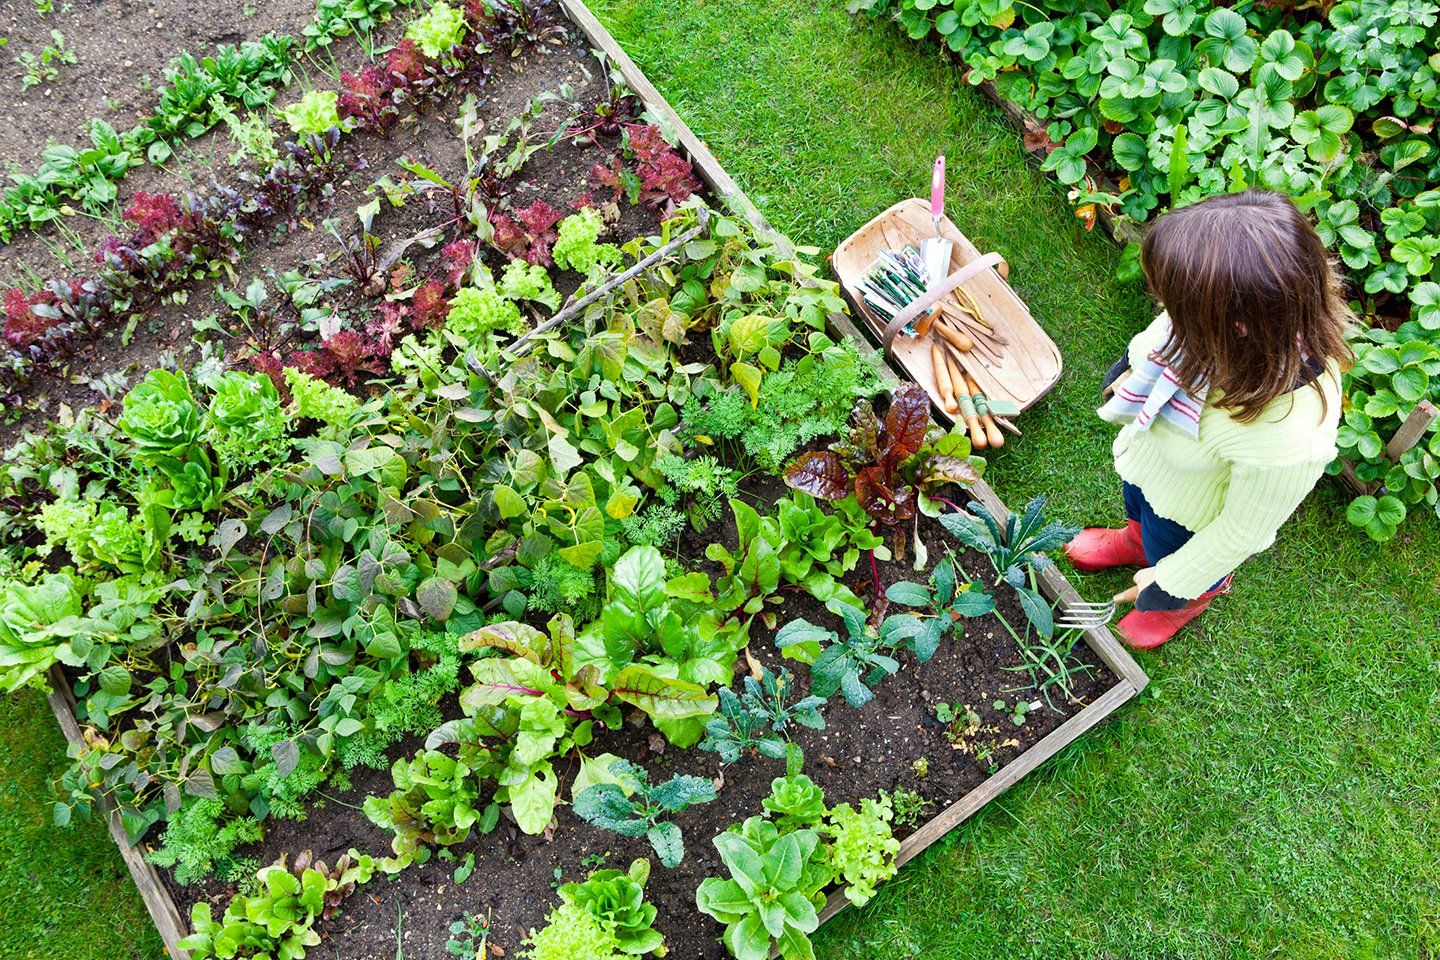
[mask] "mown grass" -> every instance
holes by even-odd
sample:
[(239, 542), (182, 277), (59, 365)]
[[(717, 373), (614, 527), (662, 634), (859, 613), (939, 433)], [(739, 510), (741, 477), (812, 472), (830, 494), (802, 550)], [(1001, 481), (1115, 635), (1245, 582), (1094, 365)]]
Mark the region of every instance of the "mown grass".
[[(1440, 535), (1432, 518), (1416, 518), (1399, 541), (1381, 548), (1363, 542), (1344, 524), (1341, 494), (1327, 483), (1285, 530), (1273, 552), (1247, 566), (1234, 591), (1180, 640), (1141, 660), (1153, 678), (1146, 694), (922, 856), (865, 908), (841, 915), (817, 935), (824, 958), (1127, 958), (1420, 958), (1440, 954), (1440, 766), (1435, 745), (1440, 736)], [(594, 9), (771, 220), (794, 237), (826, 251), (880, 209), (923, 188), (935, 152), (948, 154), (952, 215), (978, 244), (1002, 251), (1013, 264), (1012, 281), (1065, 352), (1067, 372), (1056, 392), (1022, 421), (1026, 436), (992, 461), (991, 480), (1011, 503), (1046, 493), (1057, 515), (1076, 521), (1113, 521), (1120, 512), (1108, 456), (1110, 430), (1093, 417), (1097, 376), (1150, 311), (1141, 289), (1112, 279), (1118, 251), (1105, 237), (1085, 233), (1052, 183), (1031, 167), (999, 113), (961, 83), (952, 66), (890, 27), (850, 18), (839, 0), (595, 0)], [(98, 827), (62, 832), (49, 827), (49, 781), (63, 763), (63, 744), (41, 699), (30, 696), (0, 701), (0, 914), (0, 958), (123, 958), (158, 955), (159, 945), (113, 847)], [(1100, 576), (1083, 589), (1099, 597), (1120, 581)]]

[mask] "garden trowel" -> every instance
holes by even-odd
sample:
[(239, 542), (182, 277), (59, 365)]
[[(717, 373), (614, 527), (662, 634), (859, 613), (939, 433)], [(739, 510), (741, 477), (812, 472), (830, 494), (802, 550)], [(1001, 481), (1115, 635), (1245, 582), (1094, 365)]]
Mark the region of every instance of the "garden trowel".
[(945, 182), (945, 159), (943, 154), (936, 158), (932, 176), (930, 209), (934, 230), (934, 236), (921, 240), (920, 253), (925, 266), (930, 288), (932, 289), (946, 278), (949, 272), (952, 249), (952, 242), (941, 235), (941, 222), (944, 216)]

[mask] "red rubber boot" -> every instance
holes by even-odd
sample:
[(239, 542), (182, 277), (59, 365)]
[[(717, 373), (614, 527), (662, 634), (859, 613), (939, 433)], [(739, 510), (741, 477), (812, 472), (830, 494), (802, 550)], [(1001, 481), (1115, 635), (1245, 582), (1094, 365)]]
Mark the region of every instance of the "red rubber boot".
[(1149, 565), (1143, 549), (1139, 521), (1130, 520), (1124, 529), (1086, 528), (1063, 548), (1077, 571), (1092, 572), (1122, 566), (1145, 567)]
[(1163, 644), (1175, 635), (1178, 631), (1210, 606), (1214, 598), (1229, 591), (1229, 578), (1222, 585), (1203, 594), (1180, 609), (1171, 611), (1147, 611), (1133, 610), (1126, 614), (1116, 625), (1115, 632), (1123, 642), (1135, 649), (1153, 649)]

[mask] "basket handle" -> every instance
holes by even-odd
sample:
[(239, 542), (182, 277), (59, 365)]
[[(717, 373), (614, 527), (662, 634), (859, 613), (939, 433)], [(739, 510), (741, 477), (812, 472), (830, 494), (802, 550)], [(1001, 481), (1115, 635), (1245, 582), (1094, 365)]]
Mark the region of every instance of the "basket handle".
[(988, 268), (994, 267), (1002, 278), (1008, 275), (1008, 264), (998, 252), (991, 252), (980, 257), (947, 276), (941, 283), (912, 302), (895, 315), (886, 326), (882, 335), (882, 342), (886, 351), (890, 353), (893, 342), (903, 328), (963, 284)]

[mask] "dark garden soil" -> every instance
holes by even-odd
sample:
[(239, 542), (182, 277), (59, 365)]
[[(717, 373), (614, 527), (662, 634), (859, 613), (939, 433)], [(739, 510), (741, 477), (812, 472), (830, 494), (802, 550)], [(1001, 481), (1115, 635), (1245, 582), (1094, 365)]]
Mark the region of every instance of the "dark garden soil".
[[(336, 150), (350, 170), (322, 211), (293, 230), (267, 239), (256, 232), (228, 276), (192, 283), (177, 302), (164, 302), (147, 311), (130, 330), (112, 330), (75, 348), (58, 366), (34, 371), (21, 393), (24, 402), (8, 411), (0, 425), (0, 448), (8, 447), (26, 429), (56, 418), (62, 406), (107, 408), (124, 393), (102, 381), (119, 374), (126, 386), (151, 368), (176, 360), (185, 367), (199, 359), (199, 339), (213, 339), (218, 353), (232, 357), (266, 341), (274, 325), (195, 334), (195, 326), (211, 316), (228, 317), (230, 311), (215, 296), (219, 285), (242, 291), (253, 277), (268, 279), (272, 297), (278, 295), (271, 274), (298, 268), (316, 278), (345, 275), (340, 243), (323, 227), (324, 218), (333, 218), (341, 237), (353, 236), (358, 226), (353, 212), (373, 198), (372, 184), (383, 175), (398, 183), (410, 177), (395, 161), (407, 155), (451, 179), (464, 175), (464, 148), (453, 124), (466, 96), (474, 94), (485, 133), (498, 132), (536, 96), (568, 85), (576, 102), (587, 104), (604, 95), (600, 66), (583, 42), (568, 34), (564, 41), (528, 49), (513, 59), (495, 57), (496, 67), (488, 82), (427, 106), (423, 114), (410, 117), (387, 139), (357, 131), (344, 139)], [(565, 214), (580, 195), (593, 188), (587, 172), (605, 153), (591, 143), (565, 140), (534, 155), (512, 182), (510, 201), (517, 209), (539, 198)], [(66, 269), (39, 237), (28, 234), (0, 251), (0, 277), (89, 275), (95, 266), (87, 261)], [(371, 229), (383, 244), (413, 236), (445, 219), (429, 199), (414, 197), (399, 209), (384, 204)], [(622, 203), (607, 239), (619, 242), (654, 232), (661, 218), (656, 210)], [(194, 189), (214, 177), (234, 177), (224, 160), (222, 140), (218, 165), (210, 162), (203, 144), (195, 150)], [(141, 166), (122, 185), (122, 201), (142, 189), (184, 190), (185, 183), (149, 183), (160, 171)], [(330, 302), (366, 317), (375, 306), (351, 286), (338, 290)], [(413, 246), (407, 254), (422, 280), (438, 269), (438, 245), (428, 250)], [(546, 134), (564, 115), (565, 107), (552, 102), (534, 128)], [(111, 229), (98, 221), (84, 220), (88, 245), (94, 247)], [(557, 289), (568, 295), (578, 278), (556, 273)], [(505, 258), (491, 249), (485, 261), (498, 272)]]
[[(42, 15), (33, 1), (7, 3), (0, 17), (0, 34), (9, 39), (0, 54), (0, 87), (6, 91), (0, 111), (0, 166), (18, 165), (33, 169), (48, 142), (87, 147), (90, 120), (103, 119), (118, 130), (128, 129), (154, 111), (155, 90), (164, 82), (164, 68), (178, 55), (186, 51), (198, 58), (209, 55), (218, 44), (237, 44), (273, 33), (298, 37), (315, 15), (315, 0), (53, 0), (53, 11)], [(53, 42), (50, 31), (59, 30), (77, 62), (57, 65), (57, 79), (21, 90), (25, 68), (18, 60), (22, 53), (38, 54)]]
[[(346, 901), (343, 912), (323, 927), (327, 942), (316, 951), (353, 960), (397, 957), (397, 927), (404, 957), (442, 958), (450, 924), (467, 913), (490, 918), (495, 955), (514, 957), (527, 931), (543, 925), (561, 883), (583, 879), (599, 863), (622, 868), (637, 856), (653, 861), (646, 897), (658, 906), (657, 926), (676, 960), (722, 960), (721, 926), (695, 909), (695, 890), (706, 875), (727, 875), (710, 840), (730, 825), (760, 812), (773, 778), (784, 775), (784, 761), (750, 757), (723, 768), (713, 753), (669, 747), (648, 723), (628, 721), (622, 729), (599, 734), (589, 753), (611, 752), (649, 767), (654, 782), (681, 773), (711, 777), (720, 785), (718, 800), (689, 809), (677, 818), (686, 839), (686, 859), (675, 870), (660, 867), (647, 843), (600, 831), (561, 805), (549, 836), (525, 837), (504, 816), (494, 833), (474, 837), (453, 851), (459, 858), (411, 866), (394, 879), (379, 877)], [(796, 739), (805, 752), (805, 772), (822, 787), (831, 806), (902, 788), (920, 793), (928, 802), (921, 823), (970, 792), (1118, 680), (1081, 641), (1074, 657), (1091, 668), (1074, 682), (1075, 702), (1040, 707), (1019, 728), (992, 704), (1030, 698), (1015, 642), (993, 615), (967, 622), (964, 637), (944, 642), (935, 657), (922, 667), (903, 655), (901, 672), (880, 682), (874, 700), (857, 710), (837, 695), (824, 708), (825, 730), (803, 730)], [(389, 851), (389, 834), (371, 824), (358, 808), (366, 796), (388, 794), (393, 788), (388, 770), (360, 770), (350, 790), (316, 806), (307, 820), (274, 822), (264, 842), (242, 853), (264, 863), (307, 849), (330, 863), (351, 847), (378, 855)], [(756, 622), (749, 649), (757, 661), (773, 669), (783, 665), (808, 689), (807, 667), (779, 657), (771, 630)], [(799, 616), (836, 630), (844, 627), (812, 597), (798, 591), (777, 609), (777, 626)], [(981, 728), (957, 740), (934, 715), (940, 703), (967, 705), (981, 716)], [(186, 888), (171, 886), (184, 914), (200, 898), (210, 899), (218, 916), (233, 890), (221, 884)], [(920, 530), (933, 562), (957, 545), (934, 520), (925, 519)], [(716, 540), (735, 547), (734, 523), (706, 538), (690, 535), (680, 554), (692, 564), (703, 555), (703, 543)], [(879, 564), (881, 584), (929, 578), (903, 562)], [(741, 488), (743, 497), (771, 504), (782, 490), (772, 481)], [(849, 583), (862, 597), (872, 595), (870, 570), (864, 557)], [(1000, 610), (1013, 625), (1025, 622), (1014, 596), (1001, 589)], [(990, 573), (982, 557), (968, 551), (958, 559), (973, 577)], [(579, 760), (556, 764), (566, 801)], [(462, 885), (454, 882), (455, 866), (473, 851), (476, 869)], [(390, 760), (410, 755), (419, 744), (412, 741), (392, 749)], [(919, 824), (895, 827), (902, 840)], [(701, 559), (699, 568), (718, 574), (717, 566)]]

